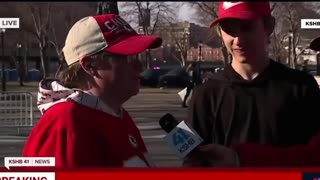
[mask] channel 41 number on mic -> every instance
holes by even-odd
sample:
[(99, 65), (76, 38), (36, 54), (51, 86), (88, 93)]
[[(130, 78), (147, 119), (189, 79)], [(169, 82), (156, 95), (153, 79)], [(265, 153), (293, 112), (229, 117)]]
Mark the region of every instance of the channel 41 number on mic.
[(188, 149), (189, 149), (189, 147), (195, 143), (195, 140), (188, 135), (181, 129), (180, 129), (175, 133), (173, 135), (173, 142), (174, 146), (178, 146), (178, 145), (182, 144), (180, 148), (179, 147), (179, 152), (182, 153)]

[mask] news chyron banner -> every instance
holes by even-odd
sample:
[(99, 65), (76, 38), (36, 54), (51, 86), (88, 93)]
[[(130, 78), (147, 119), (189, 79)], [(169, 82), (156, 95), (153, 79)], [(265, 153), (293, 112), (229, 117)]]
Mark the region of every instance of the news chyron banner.
[(55, 158), (53, 157), (5, 157), (4, 160), (4, 165), (9, 171), (9, 172), (1, 172), (0, 175), (0, 180), (55, 180), (55, 172), (10, 172), (10, 169), (10, 168), (15, 167), (55, 167)]

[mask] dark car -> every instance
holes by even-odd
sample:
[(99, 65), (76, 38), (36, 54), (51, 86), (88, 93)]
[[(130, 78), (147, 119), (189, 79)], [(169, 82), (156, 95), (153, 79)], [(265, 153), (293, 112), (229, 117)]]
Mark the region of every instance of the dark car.
[(140, 83), (142, 86), (146, 86), (155, 87), (159, 84), (159, 77), (164, 74), (171, 70), (170, 69), (162, 68), (151, 68), (153, 69), (148, 69), (141, 73), (140, 76)]
[(159, 82), (159, 86), (162, 87), (186, 87), (191, 80), (191, 78), (187, 72), (185, 68), (181, 67), (177, 68), (176, 68), (161, 76), (160, 75)]

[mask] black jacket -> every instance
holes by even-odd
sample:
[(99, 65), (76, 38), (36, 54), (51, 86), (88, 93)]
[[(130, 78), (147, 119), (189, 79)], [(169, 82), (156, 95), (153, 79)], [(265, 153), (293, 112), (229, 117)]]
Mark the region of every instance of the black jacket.
[(271, 61), (268, 67), (253, 80), (249, 81), (244, 80), (240, 75), (236, 73), (230, 65), (223, 71), (212, 76), (210, 80), (198, 86), (194, 90), (189, 111), (189, 118), (188, 122), (202, 137), (206, 143), (216, 143), (228, 146), (235, 144), (249, 142), (256, 143), (269, 144), (277, 146), (289, 146), (295, 144), (306, 144), (310, 139), (320, 128), (320, 120), (318, 112), (320, 112), (320, 98), (319, 87), (313, 76), (304, 72), (291, 69), (277, 62)]

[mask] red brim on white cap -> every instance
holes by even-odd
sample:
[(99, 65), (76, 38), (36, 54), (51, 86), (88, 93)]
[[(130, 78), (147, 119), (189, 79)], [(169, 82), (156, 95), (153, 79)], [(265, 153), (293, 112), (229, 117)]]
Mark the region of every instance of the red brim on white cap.
[(106, 48), (105, 51), (115, 54), (126, 55), (133, 55), (138, 54), (142, 52), (147, 49), (151, 49), (155, 48), (160, 47), (162, 43), (162, 39), (157, 36), (156, 36), (137, 35), (133, 36), (132, 36), (111, 46)]
[(220, 21), (224, 19), (232, 19), (249, 20), (254, 20), (258, 18), (259, 16), (258, 17), (255, 13), (244, 11), (242, 12), (232, 13), (228, 13), (224, 14), (217, 18), (212, 21), (210, 25), (210, 28), (217, 24)]

